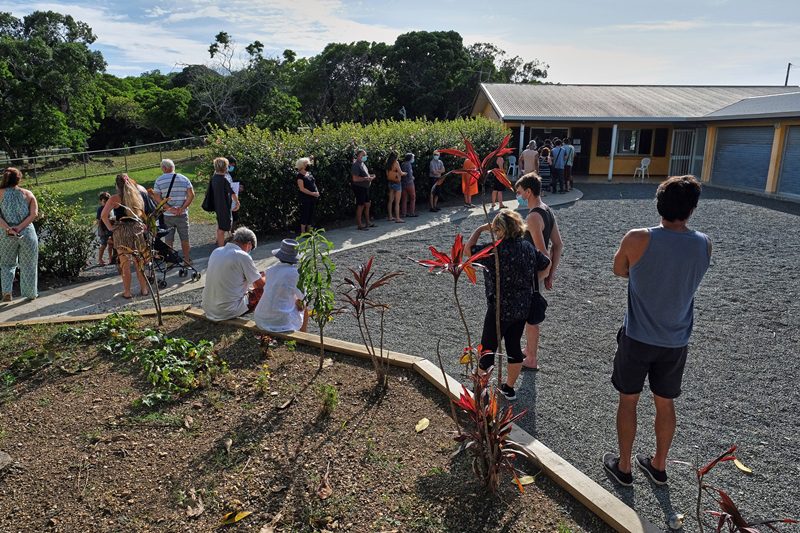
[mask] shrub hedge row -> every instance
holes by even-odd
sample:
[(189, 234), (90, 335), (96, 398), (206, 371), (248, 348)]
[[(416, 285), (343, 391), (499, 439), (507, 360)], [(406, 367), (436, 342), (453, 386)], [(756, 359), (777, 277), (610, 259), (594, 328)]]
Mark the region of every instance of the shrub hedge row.
[[(366, 125), (350, 123), (336, 126), (326, 125), (298, 133), (272, 132), (251, 126), (240, 129), (215, 129), (209, 139), (209, 157), (234, 155), (237, 160), (238, 176), (244, 186), (241, 202), (241, 222), (258, 231), (274, 231), (297, 226), (298, 195), (294, 162), (301, 157), (314, 156), (315, 162), (311, 169), (321, 193), (315, 212), (315, 224), (321, 226), (328, 222), (352, 216), (355, 211), (354, 196), (350, 186), (350, 170), (356, 148), (364, 148), (368, 154), (367, 168), (377, 176), (370, 189), (373, 213), (377, 216), (385, 215), (388, 190), (385, 165), (391, 149), (397, 151), (402, 162), (403, 153), (415, 153), (414, 171), (418, 202), (426, 202), (428, 195), (428, 170), (433, 150), (439, 148), (463, 147), (463, 138), (469, 138), (481, 156), (496, 148), (507, 132), (501, 123), (479, 117), (449, 121), (428, 121), (424, 120), (382, 121)], [(461, 197), (460, 176), (453, 174), (445, 182), (445, 191)], [(447, 171), (461, 167), (462, 161), (449, 156), (442, 156)]]

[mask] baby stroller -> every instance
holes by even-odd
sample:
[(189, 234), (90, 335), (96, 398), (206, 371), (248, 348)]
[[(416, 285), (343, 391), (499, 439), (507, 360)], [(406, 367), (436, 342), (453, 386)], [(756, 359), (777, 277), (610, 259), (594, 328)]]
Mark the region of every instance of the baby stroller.
[(161, 239), (170, 232), (170, 229), (158, 227), (156, 234), (153, 239), (153, 253), (148, 277), (150, 278), (151, 283), (155, 283), (159, 273), (161, 278), (157, 281), (159, 289), (167, 287), (166, 276), (171, 269), (179, 268), (178, 277), (188, 277), (191, 270), (191, 281), (196, 281), (200, 279), (201, 275), (192, 265), (188, 263), (171, 247)]

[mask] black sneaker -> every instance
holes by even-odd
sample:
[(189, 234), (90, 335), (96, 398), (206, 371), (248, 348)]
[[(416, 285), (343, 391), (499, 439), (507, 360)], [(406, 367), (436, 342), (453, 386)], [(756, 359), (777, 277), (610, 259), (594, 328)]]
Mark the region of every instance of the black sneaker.
[(657, 470), (657, 469), (653, 467), (651, 463), (652, 457), (641, 454), (636, 454), (635, 459), (638, 466), (648, 477), (655, 485), (666, 485), (668, 480), (666, 471)]
[(500, 391), (503, 395), (508, 401), (516, 401), (517, 397), (515, 390), (511, 387), (504, 383), (500, 386)]
[(606, 472), (619, 484), (625, 486), (632, 486), (633, 482), (632, 472), (624, 473), (619, 468), (619, 457), (611, 453), (606, 453), (603, 457), (603, 465)]

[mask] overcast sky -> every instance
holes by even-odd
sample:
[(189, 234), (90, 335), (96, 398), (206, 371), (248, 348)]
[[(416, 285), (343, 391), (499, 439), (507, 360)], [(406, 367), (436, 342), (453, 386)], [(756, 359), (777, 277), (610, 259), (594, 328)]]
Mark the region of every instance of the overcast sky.
[(539, 59), (550, 65), (548, 81), (564, 83), (643, 84), (783, 85), (788, 61), (797, 64), (789, 78), (790, 85), (800, 85), (800, 1), (672, 0), (517, 1), (489, 2), (482, 0), (363, 0), (111, 0), (47, 2), (4, 0), (0, 8), (21, 17), (35, 10), (55, 10), (88, 23), (99, 37), (93, 46), (104, 53), (111, 74), (130, 75), (153, 69), (169, 72), (181, 69), (185, 64), (208, 63), (208, 47), (217, 31), (227, 31), (242, 48), (257, 38), (264, 44), (267, 52), (275, 56), (288, 47), (301, 56), (315, 55), (329, 42), (378, 41), (392, 43), (399, 34), (416, 30), (456, 30), (467, 44), (489, 42), (526, 60)]

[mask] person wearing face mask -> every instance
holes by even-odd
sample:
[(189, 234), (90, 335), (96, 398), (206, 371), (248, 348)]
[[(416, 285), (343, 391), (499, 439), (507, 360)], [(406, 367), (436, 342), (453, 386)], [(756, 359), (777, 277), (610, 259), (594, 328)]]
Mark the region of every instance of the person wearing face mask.
[[(545, 254), (551, 261), (549, 269), (538, 272), (538, 276), (547, 290), (552, 290), (556, 270), (559, 264), (563, 249), (563, 243), (556, 220), (551, 208), (541, 200), (542, 183), (540, 177), (533, 172), (525, 175), (516, 182), (516, 191), (519, 199), (525, 201), (529, 210), (526, 220), (526, 239), (533, 243), (536, 249)], [(538, 349), (540, 328), (539, 324), (528, 323), (525, 327), (527, 345), (524, 351), (525, 358), (522, 364), (522, 369), (538, 370)]]
[(413, 170), (413, 165), (415, 161), (415, 157), (413, 153), (406, 153), (400, 169), (405, 173), (401, 180), (402, 191), (401, 202), (401, 217), (417, 217), (416, 208), (416, 197)]
[(443, 183), (444, 179), (445, 168), (443, 163), (440, 159), (440, 153), (437, 151), (433, 151), (433, 158), (430, 163), (429, 168), (430, 192), (429, 202), (430, 204), (430, 211), (435, 212), (439, 211), (438, 205), (440, 198), (440, 189)]
[(351, 168), (351, 186), (354, 192), (356, 199), (356, 221), (358, 230), (366, 230), (370, 227), (376, 227), (370, 218), (370, 209), (369, 188), (376, 175), (369, 173), (366, 164), (368, 158), (365, 150), (359, 149), (356, 153), (356, 157)]

